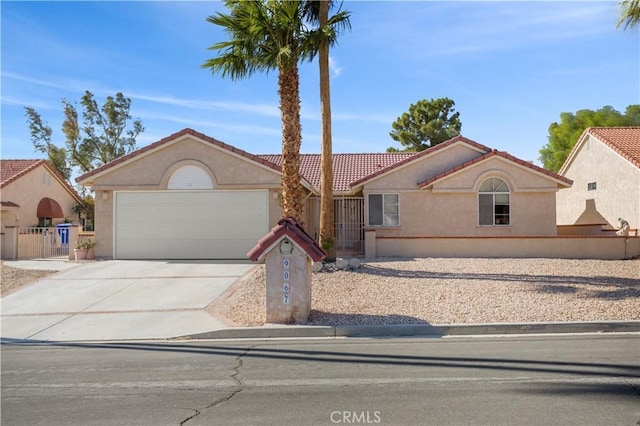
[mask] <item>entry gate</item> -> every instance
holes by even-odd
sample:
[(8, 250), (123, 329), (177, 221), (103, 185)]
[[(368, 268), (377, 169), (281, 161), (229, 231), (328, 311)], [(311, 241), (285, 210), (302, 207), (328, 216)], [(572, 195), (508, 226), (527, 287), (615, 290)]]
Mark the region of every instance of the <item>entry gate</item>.
[(18, 236), (18, 259), (49, 258), (68, 258), (69, 254), (69, 228), (65, 226), (60, 226), (56, 227), (21, 227)]
[[(355, 256), (364, 255), (364, 199), (361, 197), (336, 197), (334, 200), (334, 228), (336, 239), (336, 251), (338, 256)], [(308, 223), (311, 225), (309, 229), (317, 241), (319, 233), (320, 198), (309, 198), (307, 206), (308, 210)]]

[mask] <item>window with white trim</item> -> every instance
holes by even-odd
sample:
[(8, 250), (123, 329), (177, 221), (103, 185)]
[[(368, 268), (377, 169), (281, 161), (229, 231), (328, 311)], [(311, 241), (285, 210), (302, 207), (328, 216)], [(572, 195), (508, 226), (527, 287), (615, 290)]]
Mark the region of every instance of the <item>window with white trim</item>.
[(371, 226), (399, 226), (399, 199), (398, 194), (368, 194), (368, 224)]
[(502, 179), (496, 178), (489, 178), (480, 185), (478, 196), (479, 225), (484, 226), (501, 226), (510, 225), (510, 193), (508, 185)]

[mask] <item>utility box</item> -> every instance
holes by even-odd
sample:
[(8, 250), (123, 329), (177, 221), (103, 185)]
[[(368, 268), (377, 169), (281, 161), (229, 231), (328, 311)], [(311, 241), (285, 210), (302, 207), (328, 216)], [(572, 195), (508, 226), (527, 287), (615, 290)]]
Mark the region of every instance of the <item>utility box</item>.
[(311, 284), (312, 280), (311, 267), (313, 261), (319, 261), (325, 258), (326, 254), (313, 239), (294, 218), (282, 218), (257, 244), (247, 255), (254, 262), (265, 262), (266, 276), (266, 322), (283, 324), (304, 323), (308, 318), (311, 308)]

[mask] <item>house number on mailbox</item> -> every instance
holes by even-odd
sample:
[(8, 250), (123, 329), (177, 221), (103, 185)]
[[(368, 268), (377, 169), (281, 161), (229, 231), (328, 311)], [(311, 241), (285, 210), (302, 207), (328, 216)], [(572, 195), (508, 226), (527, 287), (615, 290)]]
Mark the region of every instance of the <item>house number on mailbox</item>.
[(283, 288), (284, 292), (283, 299), (284, 304), (288, 305), (289, 303), (289, 292), (290, 288), (289, 281), (290, 274), (289, 272), (290, 260), (286, 258), (283, 261), (283, 265), (284, 269), (283, 276), (284, 281)]

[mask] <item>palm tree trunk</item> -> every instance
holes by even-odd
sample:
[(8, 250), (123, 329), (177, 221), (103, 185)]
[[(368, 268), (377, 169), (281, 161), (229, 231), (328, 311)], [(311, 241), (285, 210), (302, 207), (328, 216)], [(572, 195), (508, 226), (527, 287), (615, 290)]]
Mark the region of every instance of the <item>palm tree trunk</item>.
[(282, 205), (284, 217), (292, 217), (302, 224), (302, 217), (303, 209), (299, 170), (300, 166), (301, 129), (300, 116), (299, 76), (297, 62), (286, 67), (280, 66), (278, 79), (282, 125)]
[[(327, 43), (323, 43), (320, 47), (319, 52), (320, 94), (322, 126), (321, 171), (321, 203), (319, 236), (320, 244), (327, 254), (326, 260), (330, 262), (335, 261), (336, 257), (334, 222), (333, 187), (332, 149), (330, 89), (329, 68), (329, 47)], [(320, 0), (319, 5), (319, 23), (321, 29), (326, 25), (328, 18), (328, 0)]]

